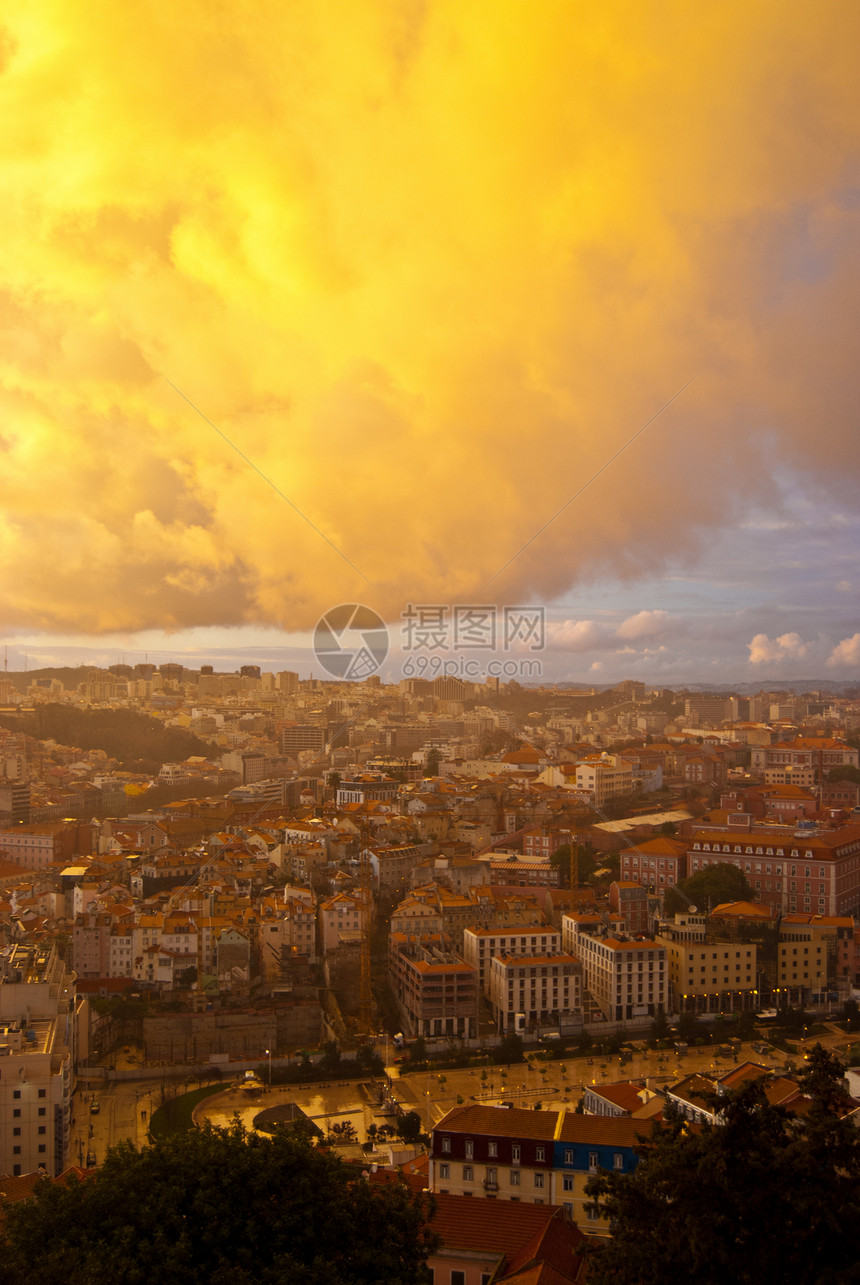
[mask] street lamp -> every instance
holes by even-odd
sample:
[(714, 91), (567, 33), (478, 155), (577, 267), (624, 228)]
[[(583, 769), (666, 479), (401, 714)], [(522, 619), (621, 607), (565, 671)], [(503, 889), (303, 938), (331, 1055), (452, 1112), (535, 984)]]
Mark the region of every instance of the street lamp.
[(268, 1058), (268, 1086), (271, 1090), (272, 1078), (272, 1051), (268, 1047), (265, 1051)]

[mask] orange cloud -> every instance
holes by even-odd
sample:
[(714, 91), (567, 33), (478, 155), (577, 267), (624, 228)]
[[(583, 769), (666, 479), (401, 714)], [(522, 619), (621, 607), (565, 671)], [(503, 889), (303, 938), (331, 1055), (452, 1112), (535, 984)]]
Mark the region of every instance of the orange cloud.
[[(768, 494), (773, 453), (839, 487), (852, 485), (856, 364), (848, 339), (857, 310), (856, 65), (860, 10), (837, 3), (642, 7), (520, 3), (441, 0), (433, 5), (344, 0), (336, 19), (323, 3), (271, 8), (95, 4), (86, 21), (57, 0), (37, 0), (7, 16), (0, 86), (5, 197), (0, 208), (0, 458), (0, 612), (7, 625), (86, 632), (253, 621), (305, 628), (331, 603), (358, 598), (395, 617), (405, 602), (546, 598), (593, 577), (650, 575), (682, 549), (692, 560), (707, 530), (732, 520), (750, 497)], [(695, 384), (487, 588), (488, 581), (669, 397), (695, 375)], [(217, 426), (217, 433), (165, 382), (165, 375)]]

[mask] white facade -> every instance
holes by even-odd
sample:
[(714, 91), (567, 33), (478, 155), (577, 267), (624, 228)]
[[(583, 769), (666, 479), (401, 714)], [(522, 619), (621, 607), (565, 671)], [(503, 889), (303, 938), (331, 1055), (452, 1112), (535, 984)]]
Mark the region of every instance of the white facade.
[(0, 1109), (3, 1127), (0, 1131), (0, 1173), (12, 1176), (43, 1171), (51, 1177), (62, 1173), (69, 1164), (71, 1102), (78, 1016), (73, 981), (53, 948), (15, 944), (0, 953)]
[(666, 1011), (668, 996), (667, 947), (646, 937), (603, 934), (597, 929), (585, 930), (573, 920), (574, 938), (573, 950), (583, 964), (585, 985), (608, 1020), (617, 1021), (656, 1015), (661, 1005)]
[(463, 930), (463, 958), (477, 970), (480, 987), (487, 996), (490, 992), (490, 961), (496, 956), (552, 955), (557, 954), (561, 948), (561, 934), (553, 928), (533, 924), (512, 928), (471, 928)]
[(489, 963), (489, 999), (498, 1032), (503, 1035), (512, 1032), (561, 1025), (581, 1016), (582, 1004), (582, 965), (573, 955), (557, 953), (519, 956), (507, 955), (494, 956)]

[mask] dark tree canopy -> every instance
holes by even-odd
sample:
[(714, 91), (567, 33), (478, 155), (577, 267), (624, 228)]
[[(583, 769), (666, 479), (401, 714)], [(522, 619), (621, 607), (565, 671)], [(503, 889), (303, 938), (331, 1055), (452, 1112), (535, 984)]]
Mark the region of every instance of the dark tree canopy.
[(697, 872), (687, 879), (680, 881), (678, 886), (686, 896), (682, 897), (674, 888), (667, 889), (664, 900), (664, 913), (670, 915), (687, 910), (691, 901), (701, 911), (721, 904), (741, 900), (755, 901), (755, 892), (742, 871), (728, 863), (720, 862)]
[(0, 1282), (5, 1285), (30, 1279), (44, 1285), (87, 1285), (100, 1280), (116, 1285), (352, 1285), (413, 1285), (430, 1279), (424, 1262), (437, 1241), (426, 1225), (428, 1206), (400, 1183), (372, 1184), (323, 1148), (313, 1148), (304, 1138), (281, 1132), (270, 1138), (248, 1133), (238, 1124), (222, 1131), (209, 1126), (161, 1139), (140, 1151), (127, 1141), (112, 1149), (93, 1178), (63, 1186), (42, 1182), (31, 1200), (7, 1209), (0, 1244)]
[(670, 1280), (706, 1285), (760, 1285), (764, 1282), (790, 1282), (794, 1285), (843, 1285), (860, 1281), (860, 1134), (853, 1123), (841, 1117), (850, 1106), (841, 1083), (842, 1067), (836, 1058), (817, 1044), (800, 1079), (813, 1104), (806, 1114), (791, 1116), (769, 1104), (759, 1081), (716, 1100), (722, 1108), (722, 1123), (691, 1128), (680, 1117), (654, 1127), (651, 1138), (639, 1145), (640, 1163), (631, 1175), (600, 1173), (586, 1189), (615, 1227), (614, 1236), (598, 1249), (590, 1266), (589, 1285), (661, 1285)]

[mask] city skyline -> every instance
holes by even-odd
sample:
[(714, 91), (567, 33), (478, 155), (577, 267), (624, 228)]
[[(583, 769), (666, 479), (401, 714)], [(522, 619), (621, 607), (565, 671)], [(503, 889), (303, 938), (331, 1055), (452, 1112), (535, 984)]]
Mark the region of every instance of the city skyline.
[[(547, 610), (542, 680), (604, 684), (630, 678), (665, 686), (860, 679), (855, 324), (857, 310), (860, 122), (853, 55), (860, 15), (840, 4), (721, 5), (718, 11), (615, 3), (591, 13), (552, 3), (537, 8), (469, 3), (343, 5), (336, 28), (318, 6), (260, 18), (189, 4), (182, 13), (112, 10), (89, 27), (47, 0), (5, 20), (2, 145), (9, 195), (0, 214), (6, 253), (0, 273), (5, 348), (0, 363), (0, 444), (5, 484), (0, 513), (0, 638), (13, 668), (150, 658), (235, 667), (245, 661), (320, 675), (309, 644), (316, 620), (337, 603), (366, 602), (396, 630), (407, 604), (535, 604)], [(381, 676), (394, 682), (403, 658), (395, 644)]]

